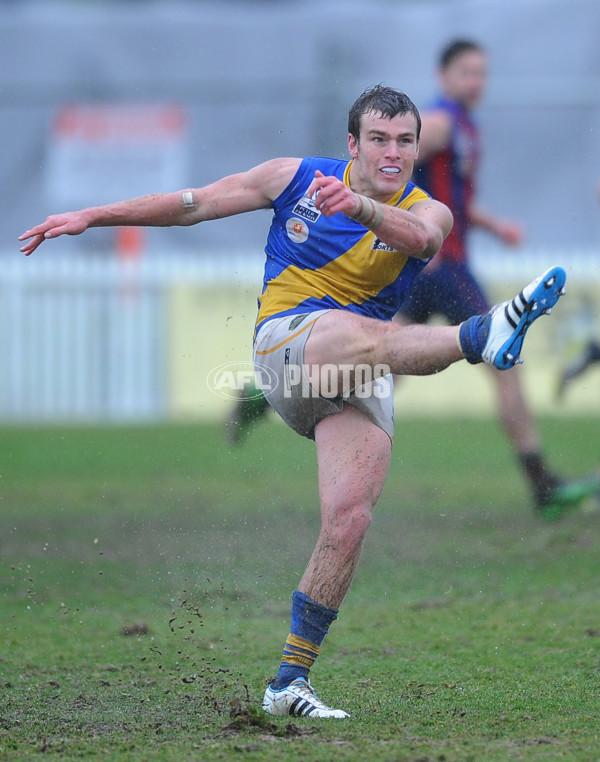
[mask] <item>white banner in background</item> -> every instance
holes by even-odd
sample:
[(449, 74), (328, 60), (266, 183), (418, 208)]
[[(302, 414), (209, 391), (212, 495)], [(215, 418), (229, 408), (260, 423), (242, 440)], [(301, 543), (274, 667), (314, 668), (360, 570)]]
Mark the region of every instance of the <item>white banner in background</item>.
[(80, 208), (138, 196), (153, 192), (169, 192), (185, 185), (188, 120), (186, 112), (182, 106), (170, 104), (129, 104), (77, 104), (64, 106), (57, 112), (49, 135), (47, 160), (45, 164), (46, 190), (49, 203), (60, 207)]

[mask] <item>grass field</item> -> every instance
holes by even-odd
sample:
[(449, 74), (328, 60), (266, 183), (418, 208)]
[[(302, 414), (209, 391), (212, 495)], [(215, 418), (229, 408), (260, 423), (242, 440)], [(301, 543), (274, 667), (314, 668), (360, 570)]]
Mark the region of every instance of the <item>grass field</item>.
[[(0, 547), (2, 634), (0, 642), (0, 760), (247, 760), (421, 762), (600, 759), (600, 512), (594, 503), (558, 523), (543, 523), (533, 516), (524, 484), (494, 421), (400, 419), (390, 479), (379, 504), (356, 581), (313, 669), (313, 681), (323, 699), (352, 713), (349, 721), (274, 720), (258, 710), (266, 679), (275, 672), (287, 630), (290, 597), (314, 543), (318, 526), (313, 446), (274, 421), (258, 427), (242, 447), (230, 451), (218, 425), (87, 428), (0, 428)], [(549, 458), (565, 473), (589, 472), (600, 456), (599, 420), (543, 419), (542, 423)]]

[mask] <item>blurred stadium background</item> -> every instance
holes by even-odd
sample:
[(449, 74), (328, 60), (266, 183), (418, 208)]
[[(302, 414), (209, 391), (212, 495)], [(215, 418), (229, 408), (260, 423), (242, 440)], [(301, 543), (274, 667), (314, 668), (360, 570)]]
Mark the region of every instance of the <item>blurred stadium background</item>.
[[(321, 154), (345, 157), (347, 108), (363, 88), (380, 81), (403, 89), (422, 107), (434, 95), (436, 54), (453, 36), (473, 36), (488, 48), (491, 64), (490, 87), (478, 116), (486, 136), (480, 190), (482, 204), (523, 221), (528, 236), (522, 251), (505, 251), (481, 234), (473, 237), (474, 262), (492, 296), (500, 298), (548, 265), (561, 262), (569, 273), (569, 296), (539, 329), (525, 354), (526, 381), (535, 410), (600, 415), (599, 375), (592, 370), (557, 407), (553, 389), (562, 363), (589, 335), (600, 332), (600, 205), (596, 190), (600, 177), (600, 4), (595, 0), (379, 0), (305, 0), (296, 4), (285, 0), (63, 1), (0, 0), (0, 169), (3, 187), (3, 222), (0, 228), (0, 421), (128, 421), (223, 417), (227, 403), (209, 390), (206, 375), (221, 362), (248, 362), (269, 214), (256, 214), (187, 229), (91, 230), (83, 237), (52, 242), (28, 260), (18, 253), (17, 235), (52, 213), (146, 193), (201, 185), (275, 156)], [(484, 375), (456, 366), (438, 379), (408, 379), (398, 396), (399, 413), (488, 412), (494, 403)]]

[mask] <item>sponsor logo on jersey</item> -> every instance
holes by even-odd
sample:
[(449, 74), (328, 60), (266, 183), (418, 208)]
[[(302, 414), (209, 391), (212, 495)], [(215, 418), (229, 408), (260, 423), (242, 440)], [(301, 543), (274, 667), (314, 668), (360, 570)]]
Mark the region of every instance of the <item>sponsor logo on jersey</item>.
[(380, 238), (375, 237), (372, 248), (372, 250), (377, 251), (384, 251), (393, 252), (397, 250), (388, 245), (379, 239)]
[(320, 211), (316, 209), (313, 199), (305, 195), (297, 202), (292, 212), (292, 213), (310, 222), (315, 223), (321, 215)]

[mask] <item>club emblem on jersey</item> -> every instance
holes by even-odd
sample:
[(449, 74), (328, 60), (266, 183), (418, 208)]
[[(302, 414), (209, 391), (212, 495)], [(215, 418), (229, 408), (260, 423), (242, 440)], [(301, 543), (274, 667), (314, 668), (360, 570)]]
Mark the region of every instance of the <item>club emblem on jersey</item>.
[(291, 331), (295, 330), (306, 318), (308, 314), (302, 314), (293, 318), (290, 323), (287, 330)]
[(305, 221), (297, 217), (290, 217), (286, 223), (286, 228), (288, 236), (293, 242), (301, 243), (307, 240), (309, 233), (308, 227)]

